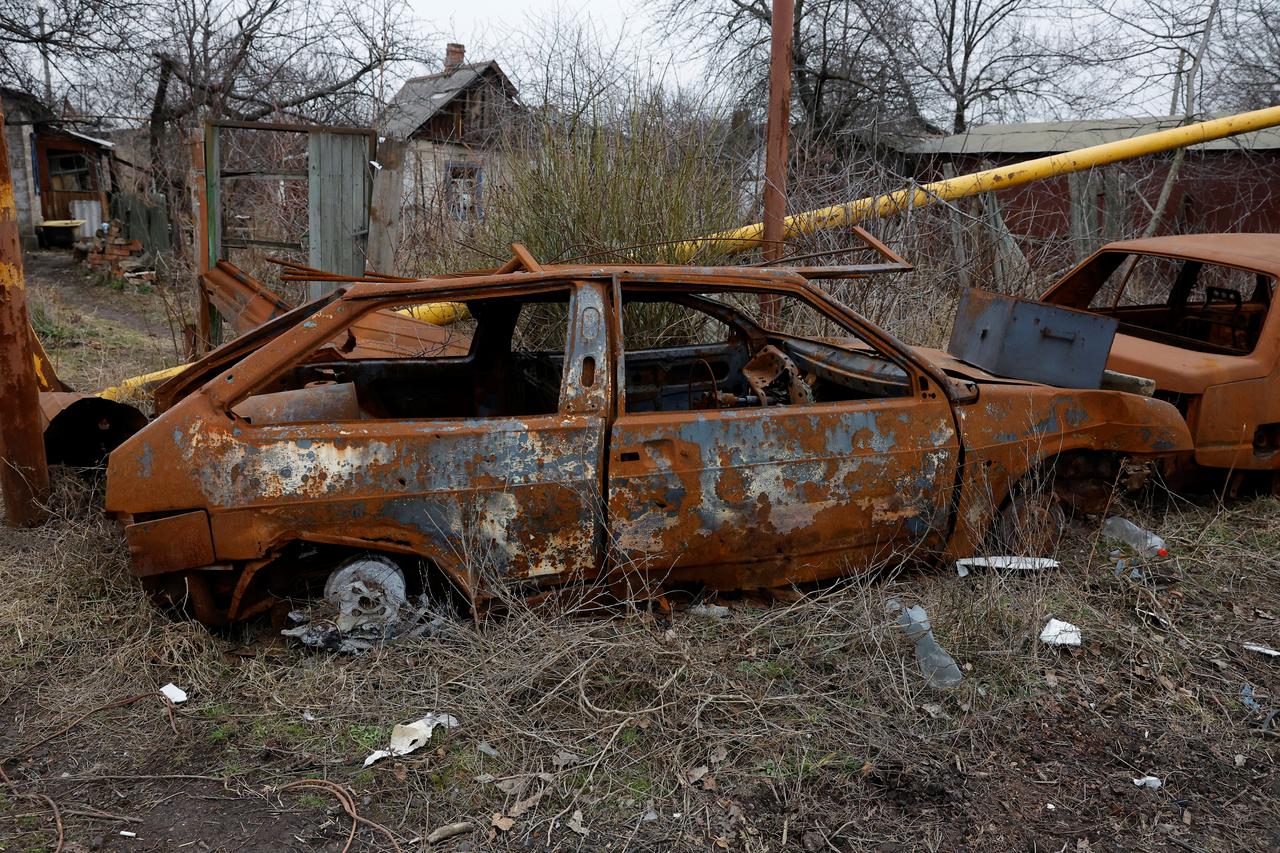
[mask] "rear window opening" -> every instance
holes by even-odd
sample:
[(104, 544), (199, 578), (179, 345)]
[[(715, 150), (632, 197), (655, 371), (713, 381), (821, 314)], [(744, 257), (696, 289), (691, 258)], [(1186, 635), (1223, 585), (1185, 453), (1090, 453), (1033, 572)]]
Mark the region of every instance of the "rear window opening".
[(1274, 294), (1275, 279), (1267, 274), (1197, 260), (1148, 255), (1107, 252), (1099, 256), (1088, 267), (1082, 268), (1060, 297), (1051, 301), (1119, 320), (1121, 333), (1157, 342), (1208, 353), (1246, 355), (1257, 347)]
[(394, 341), (368, 335), (358, 320), (299, 359), (296, 364), (232, 408), (234, 413), (255, 426), (314, 422), (535, 416), (557, 413), (560, 405), (571, 298), (569, 288), (524, 296), (468, 300), (470, 344), (466, 354), (440, 355), (438, 346), (399, 337)]

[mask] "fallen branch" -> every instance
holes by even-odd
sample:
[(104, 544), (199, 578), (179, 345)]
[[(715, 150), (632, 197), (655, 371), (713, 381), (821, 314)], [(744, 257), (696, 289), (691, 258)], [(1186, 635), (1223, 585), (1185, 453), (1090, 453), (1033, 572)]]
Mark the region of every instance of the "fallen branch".
[(327, 792), (335, 796), (353, 822), (347, 841), (341, 853), (349, 853), (354, 841), (356, 830), (359, 825), (364, 825), (382, 834), (389, 842), (395, 853), (403, 853), (393, 833), (387, 827), (363, 817), (357, 813), (353, 797), (348, 791), (335, 783), (327, 780), (313, 779), (304, 779), (287, 783), (278, 789), (278, 793), (305, 788), (313, 788)]
[(17, 786), (4, 771), (0, 764), (0, 779), (13, 796), (21, 799), (42, 801), (50, 808), (55, 824), (57, 838), (54, 853), (61, 853), (64, 846), (65, 834), (59, 807), (51, 798), (44, 794), (23, 792)]

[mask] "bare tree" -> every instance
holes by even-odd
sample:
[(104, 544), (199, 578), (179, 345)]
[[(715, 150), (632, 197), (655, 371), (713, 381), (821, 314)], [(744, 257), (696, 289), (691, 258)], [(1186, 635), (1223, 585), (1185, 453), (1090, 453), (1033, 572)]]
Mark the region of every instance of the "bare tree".
[[(53, 76), (58, 75), (57, 90), (65, 90), (68, 79), (83, 67), (83, 62), (120, 50), (127, 40), (127, 34), (122, 24), (135, 17), (145, 0), (6, 0), (0, 0), (0, 81), (33, 91), (43, 91), (49, 102), (55, 87)], [(43, 81), (37, 81), (37, 74), (43, 74)]]
[(1271, 0), (1229, 0), (1223, 5), (1221, 30), (1223, 34), (1211, 58), (1215, 73), (1205, 80), (1205, 99), (1216, 108), (1228, 110), (1262, 108), (1280, 103), (1280, 12)]
[[(909, 129), (960, 132), (974, 121), (1017, 116), (1039, 108), (1074, 106), (1090, 94), (1071, 87), (1074, 69), (1097, 59), (1094, 30), (1076, 25), (1084, 9), (1037, 0), (797, 0), (793, 40), (793, 72), (802, 121), (820, 136), (885, 122)], [(665, 10), (670, 34), (690, 33), (707, 55), (742, 79), (748, 92), (762, 91), (771, 7), (767, 0), (666, 0)]]

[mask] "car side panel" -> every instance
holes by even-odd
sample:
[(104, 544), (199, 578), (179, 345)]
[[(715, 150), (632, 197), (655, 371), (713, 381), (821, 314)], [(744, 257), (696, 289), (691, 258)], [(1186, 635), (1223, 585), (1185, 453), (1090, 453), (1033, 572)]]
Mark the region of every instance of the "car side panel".
[(599, 458), (604, 426), (602, 417), (557, 416), (427, 421), (357, 428), (324, 423), (247, 431), (238, 438), (195, 431), (181, 443), (200, 479), (219, 560), (253, 560), (292, 539), (386, 546), (430, 556), (474, 592), (479, 592), (481, 576), (556, 580), (595, 569)]
[(1122, 392), (1057, 389), (1044, 385), (982, 384), (978, 401), (955, 407), (964, 450), (964, 460), (955, 529), (949, 548), (950, 557), (971, 557), (982, 543), (996, 515), (1014, 485), (1044, 462), (1066, 453), (1080, 451), (1140, 458), (1189, 456), (1193, 448), (1190, 432), (1176, 408), (1167, 402)]
[(868, 562), (891, 553), (937, 546), (946, 536), (958, 458), (958, 444), (949, 404), (943, 399), (900, 398), (843, 403), (694, 412), (622, 415), (614, 424), (610, 445), (608, 497), (614, 561), (617, 571), (639, 566), (674, 579), (697, 579), (719, 588), (771, 586), (846, 573), (850, 563)]

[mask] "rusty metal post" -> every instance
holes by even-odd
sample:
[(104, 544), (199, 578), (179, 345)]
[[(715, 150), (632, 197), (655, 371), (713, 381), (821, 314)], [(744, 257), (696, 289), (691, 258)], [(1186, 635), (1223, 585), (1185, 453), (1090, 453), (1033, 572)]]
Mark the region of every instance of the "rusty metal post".
[(0, 106), (0, 494), (4, 499), (4, 522), (10, 526), (32, 526), (44, 520), (45, 514), (40, 504), (49, 492), (49, 478), (39, 406), (38, 390), (30, 341), (20, 238), (6, 141), (3, 108)]
[[(783, 255), (785, 247), (786, 186), (790, 114), (792, 41), (794, 16), (794, 0), (773, 0), (771, 22), (770, 80), (767, 123), (765, 177), (763, 200), (764, 245), (763, 254), (765, 260), (777, 260)], [(762, 308), (765, 314), (776, 318), (778, 307), (775, 296), (766, 303), (762, 297)]]

